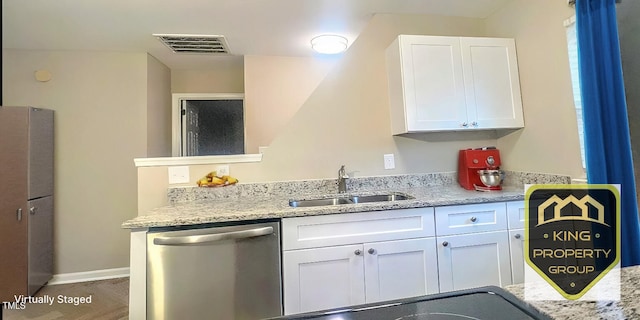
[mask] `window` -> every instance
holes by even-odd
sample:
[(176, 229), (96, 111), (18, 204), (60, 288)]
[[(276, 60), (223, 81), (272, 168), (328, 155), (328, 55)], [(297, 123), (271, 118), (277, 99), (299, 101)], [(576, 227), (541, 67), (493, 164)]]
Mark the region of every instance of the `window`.
[(242, 94), (173, 94), (173, 155), (182, 157), (201, 156), (240, 155), (245, 153), (244, 105)]
[(182, 156), (227, 155), (240, 154), (244, 154), (244, 123), (243, 100), (219, 99), (221, 100), (183, 100), (181, 112), (182, 118)]
[(583, 169), (586, 168), (585, 159), (584, 136), (584, 128), (582, 112), (583, 112), (582, 105), (580, 87), (580, 83), (578, 61), (578, 54), (575, 15), (569, 19), (566, 20), (564, 24), (566, 28), (567, 39), (570, 68), (574, 101), (576, 112), (581, 155)]

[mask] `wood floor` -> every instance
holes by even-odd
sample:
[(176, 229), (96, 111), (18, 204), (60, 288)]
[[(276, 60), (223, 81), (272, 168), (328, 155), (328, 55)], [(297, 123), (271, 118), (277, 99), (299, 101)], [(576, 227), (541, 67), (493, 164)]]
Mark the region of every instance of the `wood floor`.
[[(24, 310), (10, 310), (4, 309), (1, 319), (6, 320), (51, 320), (72, 319), (91, 320), (95, 319), (104, 320), (115, 320), (128, 319), (128, 301), (129, 281), (128, 277), (115, 279), (69, 284), (46, 286), (36, 293), (35, 297), (50, 297), (54, 299), (53, 304), (26, 304)], [(59, 298), (78, 298), (91, 296), (91, 303), (74, 305), (73, 303), (60, 303)]]

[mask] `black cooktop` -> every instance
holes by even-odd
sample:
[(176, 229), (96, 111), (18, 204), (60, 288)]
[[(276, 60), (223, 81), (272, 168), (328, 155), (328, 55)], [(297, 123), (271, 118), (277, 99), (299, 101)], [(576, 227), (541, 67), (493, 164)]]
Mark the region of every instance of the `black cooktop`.
[(535, 309), (499, 287), (489, 286), (483, 287), (432, 295), (356, 306), (309, 313), (286, 316), (272, 319), (290, 320), (299, 319), (354, 320), (551, 320), (551, 318)]

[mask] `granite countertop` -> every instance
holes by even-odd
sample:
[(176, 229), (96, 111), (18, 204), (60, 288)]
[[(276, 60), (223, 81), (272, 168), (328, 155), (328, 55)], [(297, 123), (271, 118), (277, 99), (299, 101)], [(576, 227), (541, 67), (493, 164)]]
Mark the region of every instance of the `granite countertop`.
[[(573, 301), (569, 300), (555, 301), (526, 301), (531, 305), (546, 314), (555, 319), (571, 320), (604, 319), (611, 320), (640, 319), (640, 266), (633, 266), (620, 269), (620, 301)], [(505, 287), (506, 290), (512, 293), (520, 299), (524, 299), (524, 285), (520, 284)]]
[(483, 192), (466, 190), (455, 184), (432, 186), (421, 186), (405, 188), (378, 188), (374, 191), (365, 191), (345, 193), (339, 195), (346, 197), (353, 194), (364, 195), (388, 193), (390, 192), (411, 195), (413, 199), (396, 201), (311, 207), (302, 207), (294, 208), (289, 206), (289, 199), (302, 200), (323, 197), (331, 197), (331, 194), (306, 194), (302, 196), (247, 196), (230, 199), (213, 199), (186, 201), (172, 204), (152, 210), (146, 214), (137, 217), (122, 224), (122, 228), (136, 228), (190, 225), (206, 223), (238, 221), (319, 215), (388, 210), (465, 204), (524, 200), (523, 187), (504, 187), (502, 191)]

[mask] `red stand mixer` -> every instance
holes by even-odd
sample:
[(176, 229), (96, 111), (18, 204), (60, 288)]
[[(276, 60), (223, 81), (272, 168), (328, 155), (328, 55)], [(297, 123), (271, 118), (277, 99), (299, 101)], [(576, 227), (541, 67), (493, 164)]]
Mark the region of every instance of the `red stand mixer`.
[(501, 184), (504, 178), (504, 172), (499, 169), (501, 163), (499, 151), (494, 147), (484, 147), (482, 148), (459, 150), (458, 179), (461, 186), (468, 190), (489, 191), (502, 190)]

